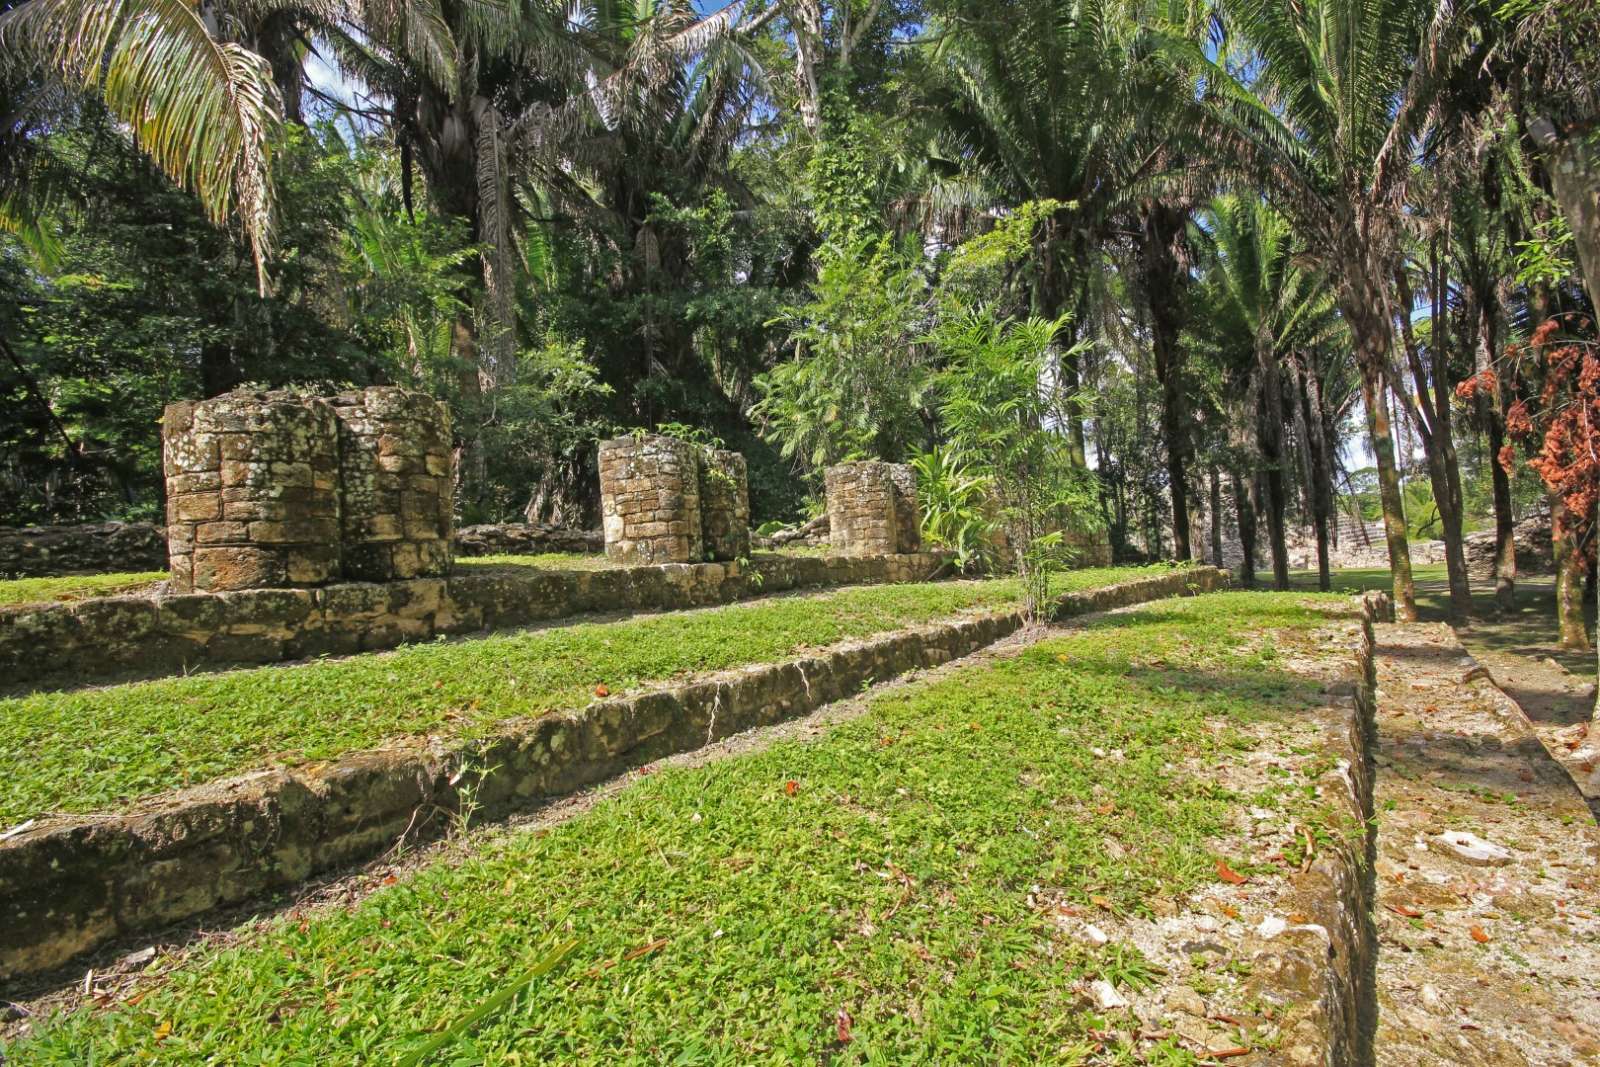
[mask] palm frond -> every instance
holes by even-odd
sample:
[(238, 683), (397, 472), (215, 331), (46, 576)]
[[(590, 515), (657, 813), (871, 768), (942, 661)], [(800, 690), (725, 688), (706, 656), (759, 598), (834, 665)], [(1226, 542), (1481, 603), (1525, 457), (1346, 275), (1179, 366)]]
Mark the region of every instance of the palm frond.
[(209, 33), (197, 9), (181, 0), (30, 0), (0, 17), (0, 55), (39, 60), (51, 72), (78, 89), (100, 93), (112, 113), (130, 126), (139, 145), (165, 173), (197, 194), (209, 218), (221, 226), (236, 212), (256, 263), (260, 290), (269, 288), (266, 264), (272, 245), (271, 142), (280, 119), (269, 66), (261, 57), (239, 45), (219, 41)]

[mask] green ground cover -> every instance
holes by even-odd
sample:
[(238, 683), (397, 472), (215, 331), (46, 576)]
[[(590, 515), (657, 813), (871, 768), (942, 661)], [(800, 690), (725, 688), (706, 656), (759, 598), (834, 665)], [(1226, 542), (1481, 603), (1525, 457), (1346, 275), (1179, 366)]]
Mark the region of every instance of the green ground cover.
[(78, 600), (90, 597), (117, 595), (142, 590), (169, 577), (165, 571), (147, 572), (123, 572), (99, 574), (0, 580), (0, 606)]
[[(1094, 949), (1060, 931), (1040, 899), (1148, 913), (1149, 904), (1216, 878), (1209, 843), (1251, 798), (1223, 793), (1180, 765), (1220, 763), (1251, 742), (1227, 725), (1294, 713), (1320, 691), (1278, 666), (1283, 639), (1260, 641), (1261, 627), (1304, 632), (1327, 619), (1307, 598), (1233, 592), (1151, 605), (1046, 639), (1021, 655), (879, 696), (867, 713), (810, 743), (793, 741), (698, 768), (660, 770), (561, 826), (533, 832), (496, 831), (353, 907), (264, 921), (224, 949), (203, 951), (141, 988), (136, 1001), (50, 1021), (8, 1054), (18, 1063), (394, 1063), (443, 1032), (449, 1046), (429, 1063), (1081, 1063), (1105, 1036), (1106, 1020), (1087, 1011), (1074, 986), (1088, 976), (1136, 985), (1148, 966), (1130, 944)], [(577, 942), (563, 966), (520, 992), (518, 980), (557, 939)], [(502, 992), (506, 1001), (463, 1033), (462, 1020)], [(1172, 1065), (1196, 1062), (1173, 1046)]]
[[(976, 609), (1013, 605), (1020, 596), (1017, 582), (1005, 579), (856, 587), (807, 596), (787, 596), (715, 608), (407, 646), (395, 651), (308, 663), (157, 680), (67, 692), (42, 692), (0, 701), (0, 828), (46, 812), (82, 812), (264, 765), (329, 758), (399, 737), (429, 733), (482, 734), (504, 720), (584, 703), (598, 683), (617, 694), (645, 682), (793, 656), (814, 648)], [(1151, 573), (1137, 568), (1076, 570), (1061, 577), (1062, 591), (1105, 585)]]

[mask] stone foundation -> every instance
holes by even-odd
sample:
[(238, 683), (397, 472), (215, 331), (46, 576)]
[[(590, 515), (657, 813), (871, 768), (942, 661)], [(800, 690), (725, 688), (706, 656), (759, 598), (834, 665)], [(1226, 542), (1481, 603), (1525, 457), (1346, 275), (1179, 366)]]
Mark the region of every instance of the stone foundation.
[[(136, 814), (50, 818), (0, 843), (0, 981), (54, 968), (115, 938), (178, 922), (385, 852), (397, 844), (439, 835), (470, 789), (480, 817), (498, 818), (673, 753), (691, 750), (741, 731), (791, 718), (913, 669), (931, 667), (977, 650), (1019, 629), (1026, 621), (1018, 611), (974, 616), (838, 646), (800, 660), (739, 669), (630, 697), (597, 701), (583, 708), (504, 724), (493, 736), (473, 741), (406, 742), (303, 767), (262, 771), (145, 802)], [(1063, 597), (1059, 614), (1074, 615), (1225, 586), (1226, 575), (1202, 567)]]
[(508, 523), (504, 524), (481, 524), (459, 528), (455, 536), (455, 556), (470, 557), (501, 554), (524, 555), (555, 553), (578, 553), (597, 554), (604, 551), (604, 536), (601, 530), (576, 530), (537, 524)]
[(895, 465), (872, 460), (834, 465), (824, 473), (831, 546), (847, 555), (872, 555), (917, 550), (920, 546), (920, 517), (916, 502), (914, 469), (906, 465)]
[(447, 407), (423, 394), (390, 387), (376, 387), (334, 397), (331, 402), (338, 422), (341, 556), (343, 577), (358, 582), (445, 576), (450, 571), (453, 521), (453, 460)]
[(167, 531), (172, 589), (185, 592), (321, 585), (339, 578), (338, 430), (332, 407), (327, 402), (285, 394), (238, 392), (199, 402), (168, 404), (163, 417), (163, 445), (167, 498)]
[(748, 557), (750, 550), (749, 505), (746, 461), (740, 453), (717, 449), (706, 449), (700, 455), (700, 500), (704, 554), (708, 560), (727, 561)]
[(707, 563), (579, 571), (505, 568), (512, 573), (467, 571), (445, 579), (339, 584), (310, 589), (259, 589), (210, 594), (122, 596), (0, 608), (0, 691), (52, 684), (74, 684), (109, 676), (157, 676), (217, 665), (266, 663), (389, 648), (401, 643), (519, 626), (591, 612), (672, 610), (713, 605), (797, 588), (929, 580), (943, 571), (945, 556), (928, 553), (869, 558), (768, 556), (751, 563)]
[(703, 560), (699, 466), (696, 447), (688, 442), (664, 436), (626, 436), (599, 444), (599, 473), (606, 552), (611, 559), (630, 564), (685, 563)]
[(167, 543), (164, 529), (151, 523), (104, 523), (27, 527), (0, 527), (0, 577), (37, 577), (85, 573), (164, 570), (167, 565)]

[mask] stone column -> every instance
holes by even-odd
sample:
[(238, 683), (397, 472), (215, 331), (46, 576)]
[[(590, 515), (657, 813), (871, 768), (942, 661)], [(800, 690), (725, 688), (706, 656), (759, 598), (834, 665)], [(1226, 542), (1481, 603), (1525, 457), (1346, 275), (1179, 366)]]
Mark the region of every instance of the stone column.
[(706, 558), (714, 560), (734, 560), (747, 557), (750, 551), (749, 506), (746, 460), (739, 452), (717, 449), (705, 449), (700, 456), (700, 499), (703, 537)]
[(870, 556), (890, 554), (895, 551), (898, 535), (896, 500), (897, 490), (888, 464), (873, 460), (835, 465), (825, 471), (825, 489), (832, 547), (847, 556)]
[(331, 405), (338, 424), (343, 575), (346, 579), (376, 582), (448, 575), (451, 564), (453, 524), (453, 457), (447, 407), (427, 395), (395, 387), (371, 387), (332, 398)]
[(630, 564), (700, 562), (703, 556), (697, 449), (687, 442), (664, 436), (626, 436), (599, 444), (599, 466), (603, 524), (607, 555), (611, 559)]
[(915, 553), (921, 550), (920, 524), (921, 520), (920, 507), (917, 496), (917, 484), (915, 468), (909, 464), (889, 464), (890, 479), (893, 485), (896, 516), (896, 538), (895, 551), (899, 553)]
[(237, 391), (204, 401), (169, 404), (163, 416), (163, 451), (167, 497), (167, 536), (172, 589), (185, 592), (316, 585), (338, 578), (340, 570), (337, 481), (338, 439), (332, 408), (324, 401), (287, 394)]

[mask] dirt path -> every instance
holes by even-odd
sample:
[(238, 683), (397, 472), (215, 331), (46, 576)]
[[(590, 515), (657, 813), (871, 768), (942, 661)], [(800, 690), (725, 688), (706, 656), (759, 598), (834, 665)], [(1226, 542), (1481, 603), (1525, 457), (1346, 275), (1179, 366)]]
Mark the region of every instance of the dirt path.
[(1600, 1064), (1600, 831), (1565, 771), (1547, 753), (1519, 708), (1501, 692), (1446, 625), (1379, 627), (1377, 924), (1379, 933), (1377, 1062), (1384, 1067)]

